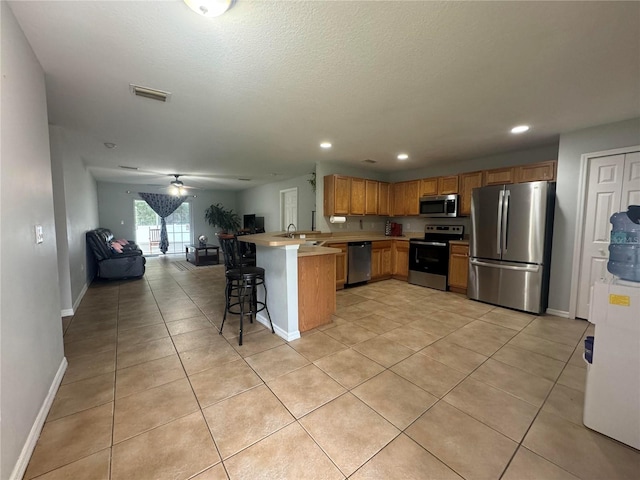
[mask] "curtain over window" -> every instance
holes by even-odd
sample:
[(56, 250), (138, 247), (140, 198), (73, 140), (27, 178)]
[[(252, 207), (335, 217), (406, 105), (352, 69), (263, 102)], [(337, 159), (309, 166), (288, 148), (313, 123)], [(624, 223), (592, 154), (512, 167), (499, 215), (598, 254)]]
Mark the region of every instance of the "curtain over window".
[(161, 217), (161, 226), (159, 247), (162, 253), (166, 253), (168, 249), (169, 244), (165, 218), (172, 214), (187, 198), (186, 196), (176, 196), (165, 194), (147, 193), (139, 192), (140, 197)]

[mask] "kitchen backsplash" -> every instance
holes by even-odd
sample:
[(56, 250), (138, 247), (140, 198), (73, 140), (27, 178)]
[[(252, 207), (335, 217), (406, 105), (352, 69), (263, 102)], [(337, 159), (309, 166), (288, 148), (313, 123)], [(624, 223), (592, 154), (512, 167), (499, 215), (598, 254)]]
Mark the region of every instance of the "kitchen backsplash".
[(329, 231), (334, 233), (347, 232), (374, 232), (384, 234), (386, 219), (403, 224), (403, 232), (424, 232), (425, 225), (429, 224), (436, 225), (463, 225), (465, 235), (469, 235), (470, 223), (470, 217), (446, 218), (399, 217), (368, 217), (347, 217), (346, 223), (340, 224), (329, 224)]

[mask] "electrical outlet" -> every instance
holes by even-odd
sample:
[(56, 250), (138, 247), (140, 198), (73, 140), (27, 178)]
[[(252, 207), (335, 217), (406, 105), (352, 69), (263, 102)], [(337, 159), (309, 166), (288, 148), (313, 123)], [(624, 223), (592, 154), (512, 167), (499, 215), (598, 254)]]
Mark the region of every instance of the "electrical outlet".
[(406, 227), (407, 231), (411, 231), (411, 227), (410, 223), (407, 223)]

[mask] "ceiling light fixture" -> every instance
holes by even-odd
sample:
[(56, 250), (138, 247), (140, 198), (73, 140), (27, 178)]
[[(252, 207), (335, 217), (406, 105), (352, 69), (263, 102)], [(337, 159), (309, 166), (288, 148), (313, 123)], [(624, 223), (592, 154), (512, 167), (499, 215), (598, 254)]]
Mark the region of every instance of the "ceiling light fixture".
[(320, 142), (320, 147), (324, 149), (330, 149), (332, 146), (333, 145), (329, 142), (322, 142), (321, 144)]
[(212, 18), (217, 17), (223, 14), (231, 7), (233, 0), (184, 0), (185, 4), (195, 12), (203, 16)]
[(408, 159), (409, 158), (408, 154), (404, 153), (402, 153), (397, 155), (397, 159), (403, 161)]
[(511, 129), (511, 133), (516, 134), (524, 133), (525, 132), (529, 130), (531, 128), (527, 125), (521, 125), (514, 127)]

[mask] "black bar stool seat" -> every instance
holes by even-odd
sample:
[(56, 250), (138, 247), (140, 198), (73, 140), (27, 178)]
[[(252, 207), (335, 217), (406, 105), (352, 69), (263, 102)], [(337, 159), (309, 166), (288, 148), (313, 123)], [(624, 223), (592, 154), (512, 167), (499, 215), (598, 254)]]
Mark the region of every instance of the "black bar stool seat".
[[(251, 324), (256, 314), (264, 310), (270, 323), (272, 333), (276, 333), (267, 306), (267, 290), (265, 282), (265, 271), (262, 267), (251, 266), (255, 264), (255, 260), (244, 258), (240, 253), (237, 239), (232, 236), (222, 236), (218, 238), (225, 258), (225, 265), (227, 269), (225, 273), (226, 280), (225, 297), (225, 311), (219, 333), (221, 334), (228, 314), (240, 315), (239, 345), (242, 345), (244, 316), (249, 314)], [(264, 290), (264, 301), (258, 300), (257, 289), (260, 285)]]

